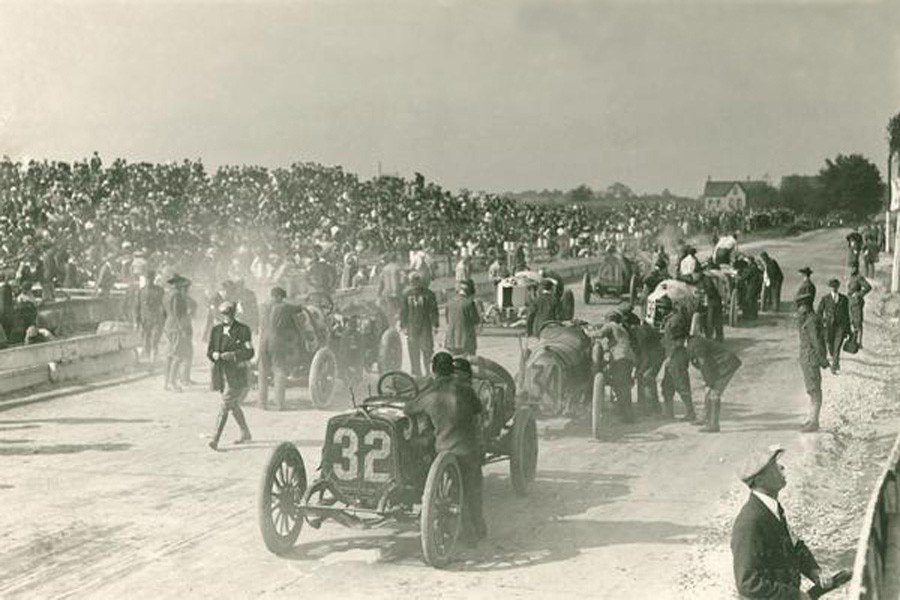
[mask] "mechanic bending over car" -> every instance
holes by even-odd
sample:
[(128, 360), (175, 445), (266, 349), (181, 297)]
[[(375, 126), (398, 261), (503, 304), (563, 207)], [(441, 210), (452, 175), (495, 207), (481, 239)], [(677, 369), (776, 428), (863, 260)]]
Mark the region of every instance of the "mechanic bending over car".
[(404, 411), (409, 416), (424, 413), (429, 417), (435, 430), (435, 451), (452, 453), (458, 461), (462, 478), (464, 500), (462, 542), (473, 545), (486, 536), (487, 530), (482, 511), (482, 450), (480, 417), (481, 403), (471, 385), (472, 370), (469, 361), (463, 358), (453, 359), (449, 353), (439, 352), (432, 358), (433, 382), (430, 388), (406, 404)]

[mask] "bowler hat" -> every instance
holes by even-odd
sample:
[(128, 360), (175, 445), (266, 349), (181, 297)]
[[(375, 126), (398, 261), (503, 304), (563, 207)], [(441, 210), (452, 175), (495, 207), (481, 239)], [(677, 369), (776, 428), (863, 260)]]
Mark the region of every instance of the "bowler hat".
[(837, 278), (833, 278), (828, 281), (828, 286), (837, 289), (840, 287), (840, 282)]
[(751, 454), (743, 463), (738, 473), (738, 477), (745, 483), (750, 485), (755, 477), (759, 475), (767, 466), (775, 461), (785, 450), (782, 446), (776, 444), (763, 449), (756, 449)]
[(799, 273), (809, 276), (813, 274), (813, 271), (807, 266), (805, 266), (798, 270)]

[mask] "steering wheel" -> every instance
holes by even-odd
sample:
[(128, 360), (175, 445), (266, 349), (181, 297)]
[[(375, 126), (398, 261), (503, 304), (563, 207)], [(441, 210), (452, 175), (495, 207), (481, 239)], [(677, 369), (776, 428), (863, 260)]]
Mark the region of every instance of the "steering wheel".
[(563, 322), (556, 320), (549, 320), (542, 323), (537, 333), (538, 337), (539, 337), (541, 333), (545, 328), (552, 327), (563, 327)]
[(377, 383), (377, 392), (379, 396), (394, 396), (399, 398), (412, 399), (418, 395), (419, 391), (418, 386), (414, 378), (410, 375), (402, 371), (388, 371), (381, 376)]
[(323, 310), (327, 314), (331, 314), (334, 309), (334, 303), (332, 299), (328, 294), (321, 292), (310, 292), (306, 298), (306, 302), (316, 306)]

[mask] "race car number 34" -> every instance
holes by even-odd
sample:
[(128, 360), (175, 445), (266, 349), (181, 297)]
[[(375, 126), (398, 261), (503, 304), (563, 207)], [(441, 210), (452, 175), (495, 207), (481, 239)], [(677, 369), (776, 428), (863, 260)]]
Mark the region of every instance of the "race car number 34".
[[(332, 443), (340, 449), (340, 459), (333, 462), (333, 473), (339, 479), (347, 481), (357, 480), (360, 476), (360, 470), (362, 466), (362, 477), (366, 482), (381, 483), (388, 481), (391, 472), (377, 469), (385, 466), (382, 462), (390, 456), (391, 448), (391, 439), (388, 432), (376, 429), (366, 432), (360, 445), (359, 436), (355, 430), (345, 427), (339, 427), (334, 432)], [(380, 464), (375, 463), (380, 460)]]

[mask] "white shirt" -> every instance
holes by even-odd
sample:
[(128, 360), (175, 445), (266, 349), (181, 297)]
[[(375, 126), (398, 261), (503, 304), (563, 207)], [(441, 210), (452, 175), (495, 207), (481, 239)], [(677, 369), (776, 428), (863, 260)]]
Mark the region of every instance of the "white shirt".
[(682, 259), (679, 266), (679, 271), (681, 275), (686, 275), (694, 273), (696, 269), (698, 262), (695, 256), (689, 254)]
[(779, 504), (777, 500), (761, 492), (756, 490), (752, 490), (751, 493), (757, 497), (772, 513), (779, 521), (781, 520), (778, 509)]

